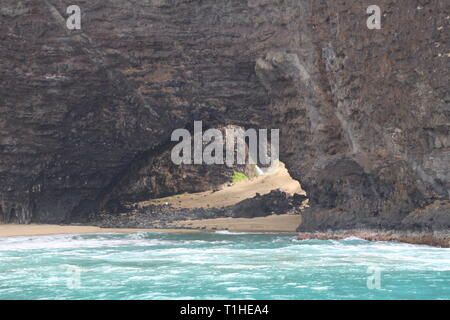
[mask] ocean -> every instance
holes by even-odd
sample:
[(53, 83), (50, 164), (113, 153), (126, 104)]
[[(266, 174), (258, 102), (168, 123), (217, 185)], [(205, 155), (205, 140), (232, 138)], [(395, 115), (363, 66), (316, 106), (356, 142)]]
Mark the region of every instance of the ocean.
[(277, 234), (238, 234), (226, 232), (185, 234), (148, 233), (69, 235), (0, 238), (0, 299), (231, 299), (450, 299), (450, 249), (390, 242), (371, 242), (353, 238), (338, 241), (328, 240), (315, 240), (297, 241), (295, 235)]

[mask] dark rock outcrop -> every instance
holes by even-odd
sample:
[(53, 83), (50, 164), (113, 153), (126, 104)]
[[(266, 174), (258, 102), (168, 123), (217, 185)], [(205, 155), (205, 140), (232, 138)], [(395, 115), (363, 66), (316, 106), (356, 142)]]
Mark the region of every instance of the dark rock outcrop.
[(450, 230), (450, 206), (449, 201), (436, 201), (429, 205), (424, 208), (420, 208), (415, 210), (402, 220), (401, 227), (408, 230), (418, 230), (435, 231)]
[(229, 124), (259, 128), (281, 128), (280, 157), (294, 178), (299, 180), (310, 199), (310, 209), (305, 213), (301, 229), (346, 228), (356, 225), (395, 227), (412, 212), (437, 200), (449, 200), (450, 176), (449, 44), (448, 39), (450, 3), (446, 0), (377, 0), (383, 14), (381, 31), (366, 28), (366, 9), (373, 1), (323, 0), (208, 0), (195, 2), (184, 0), (123, 1), (119, 0), (81, 0), (76, 2), (82, 9), (82, 31), (70, 31), (65, 28), (65, 9), (74, 1), (64, 0), (1, 0), (0, 18), (0, 113), (0, 217), (5, 222), (60, 222), (84, 219), (104, 206), (134, 167), (144, 167), (167, 147), (172, 129), (189, 127), (196, 120), (203, 120), (206, 127), (218, 127)]
[(128, 210), (118, 213), (104, 212), (92, 216), (89, 222), (101, 227), (112, 228), (163, 228), (169, 223), (177, 221), (207, 219), (211, 219), (227, 217), (238, 218), (247, 218), (264, 217), (272, 215), (293, 214), (300, 214), (300, 208), (306, 197), (298, 194), (292, 195), (287, 194), (278, 190), (274, 190), (269, 193), (264, 195), (257, 194), (255, 197), (244, 200), (234, 205), (225, 207), (207, 208), (199, 208), (189, 209), (185, 208), (177, 209), (169, 205), (151, 205), (140, 207), (128, 207)]
[(265, 195), (257, 194), (255, 197), (241, 201), (232, 208), (232, 216), (238, 218), (247, 218), (262, 217), (274, 214), (282, 214), (292, 212), (300, 213), (300, 208), (303, 202), (307, 197), (299, 194), (289, 195), (279, 190), (274, 190)]

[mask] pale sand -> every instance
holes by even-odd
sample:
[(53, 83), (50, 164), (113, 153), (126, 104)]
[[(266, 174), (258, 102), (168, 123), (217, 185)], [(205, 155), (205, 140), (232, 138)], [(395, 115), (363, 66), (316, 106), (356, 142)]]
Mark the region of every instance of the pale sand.
[(52, 235), (73, 234), (84, 234), (107, 233), (123, 233), (146, 232), (156, 232), (179, 233), (188, 233), (199, 232), (194, 230), (167, 229), (163, 230), (159, 229), (133, 229), (111, 228), (100, 228), (92, 226), (73, 226), (51, 225), (40, 225), (34, 224), (26, 225), (6, 224), (8, 225), (0, 224), (0, 237), (30, 236)]
[(224, 186), (220, 191), (209, 191), (191, 194), (183, 194), (166, 198), (147, 201), (139, 203), (140, 206), (146, 206), (152, 204), (165, 204), (170, 205), (175, 208), (185, 208), (189, 209), (198, 208), (219, 208), (234, 205), (243, 200), (254, 197), (258, 193), (262, 195), (269, 193), (273, 190), (278, 189), (289, 194), (296, 194), (294, 193), (305, 194), (298, 181), (292, 179), (284, 165), (280, 163), (279, 168), (273, 173), (257, 177), (250, 180), (241, 181), (230, 186)]
[(0, 237), (31, 236), (74, 234), (118, 233), (155, 232), (176, 233), (180, 234), (202, 232), (210, 232), (222, 230), (227, 230), (233, 232), (286, 232), (293, 233), (300, 223), (300, 215), (273, 215), (273, 216), (254, 218), (250, 219), (244, 218), (226, 218), (195, 220), (179, 221), (169, 224), (169, 228), (159, 229), (136, 229), (114, 228), (100, 228), (92, 226), (73, 226), (51, 225), (41, 225), (33, 224), (27, 225), (5, 224), (0, 224)]
[(296, 228), (300, 225), (301, 219), (301, 215), (287, 214), (282, 215), (273, 215), (265, 217), (251, 218), (222, 218), (212, 219), (196, 220), (178, 221), (168, 224), (169, 227), (192, 228), (199, 229), (205, 231), (225, 230), (233, 232), (275, 232), (286, 233), (284, 232), (292, 233), (296, 232)]

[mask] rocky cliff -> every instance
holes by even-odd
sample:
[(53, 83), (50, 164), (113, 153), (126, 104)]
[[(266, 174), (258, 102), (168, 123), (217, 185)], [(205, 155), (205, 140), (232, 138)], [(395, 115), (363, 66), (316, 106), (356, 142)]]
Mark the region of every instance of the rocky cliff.
[[(375, 1), (323, 0), (77, 0), (0, 0), (0, 219), (9, 222), (64, 222), (82, 219), (102, 208), (124, 181), (146, 167), (168, 147), (172, 130), (191, 127), (194, 120), (203, 120), (205, 127), (218, 127), (231, 124), (251, 128), (280, 128), (280, 158), (309, 195), (311, 208), (304, 214), (302, 230), (364, 226), (394, 228), (418, 215), (434, 202), (445, 203), (450, 197), (450, 138), (449, 45), (450, 3), (446, 0), (379, 0)], [(78, 4), (82, 11), (82, 30), (72, 32), (65, 27), (66, 7)], [(368, 30), (366, 8), (375, 3), (382, 9), (382, 29)]]

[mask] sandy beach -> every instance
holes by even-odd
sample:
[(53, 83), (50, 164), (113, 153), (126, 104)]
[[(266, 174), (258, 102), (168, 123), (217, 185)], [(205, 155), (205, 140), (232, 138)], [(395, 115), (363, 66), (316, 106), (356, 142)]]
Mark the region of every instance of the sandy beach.
[(187, 233), (198, 232), (195, 230), (169, 229), (162, 230), (160, 229), (132, 229), (110, 228), (102, 228), (91, 226), (79, 226), (47, 225), (33, 224), (27, 225), (5, 224), (0, 224), (0, 237), (32, 236), (54, 235), (65, 234), (84, 234), (107, 233), (122, 233), (145, 232), (157, 232), (180, 233)]
[(208, 232), (212, 232), (220, 230), (225, 230), (233, 232), (289, 232), (294, 233), (296, 228), (299, 224), (300, 215), (285, 215), (277, 216), (275, 215), (267, 217), (247, 219), (241, 218), (222, 218), (214, 219), (178, 221), (171, 224), (174, 228), (152, 229), (102, 228), (93, 226), (49, 225), (32, 224), (28, 225), (6, 224), (0, 224), (0, 237), (33, 236), (49, 235), (68, 234), (84, 234), (107, 233), (118, 233), (151, 232), (182, 233)]

